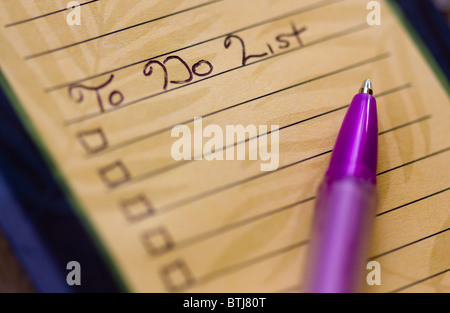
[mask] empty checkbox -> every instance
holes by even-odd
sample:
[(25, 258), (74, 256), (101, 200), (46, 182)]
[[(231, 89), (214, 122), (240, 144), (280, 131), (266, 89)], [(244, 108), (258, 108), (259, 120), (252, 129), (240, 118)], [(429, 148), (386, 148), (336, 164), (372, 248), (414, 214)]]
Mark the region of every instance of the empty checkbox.
[(104, 167), (99, 170), (99, 174), (104, 183), (109, 187), (112, 188), (116, 187), (130, 180), (131, 176), (130, 173), (124, 164), (120, 160), (113, 163)]
[(102, 129), (98, 128), (93, 130), (83, 131), (78, 133), (77, 136), (81, 144), (86, 151), (91, 154), (94, 153), (98, 152), (107, 148), (108, 144), (106, 137)]
[(161, 270), (161, 276), (164, 284), (169, 292), (179, 292), (191, 286), (196, 282), (189, 268), (186, 263), (182, 260), (179, 259), (165, 266)]
[(168, 230), (164, 227), (159, 227), (159, 228), (148, 231), (143, 235), (142, 240), (145, 248), (148, 253), (153, 256), (157, 256), (165, 253), (171, 250), (175, 245), (173, 240)]
[(133, 222), (137, 222), (144, 219), (149, 217), (156, 213), (151, 203), (146, 196), (142, 195), (138, 195), (138, 196), (122, 201), (121, 205), (122, 211), (128, 221)]

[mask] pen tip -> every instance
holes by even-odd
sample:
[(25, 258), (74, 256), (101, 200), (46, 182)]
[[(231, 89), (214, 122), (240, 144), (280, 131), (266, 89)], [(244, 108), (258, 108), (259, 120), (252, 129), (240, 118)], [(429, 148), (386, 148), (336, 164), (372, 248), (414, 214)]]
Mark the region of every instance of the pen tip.
[(362, 93), (364, 93), (372, 95), (373, 93), (372, 84), (370, 79), (366, 79), (363, 83), (359, 92)]

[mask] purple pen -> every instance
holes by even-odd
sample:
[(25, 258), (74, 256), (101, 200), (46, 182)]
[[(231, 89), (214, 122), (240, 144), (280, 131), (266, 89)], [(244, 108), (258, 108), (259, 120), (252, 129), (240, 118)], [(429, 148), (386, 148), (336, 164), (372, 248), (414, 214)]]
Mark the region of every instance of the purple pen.
[(331, 159), (329, 167), (318, 193), (316, 204), (312, 235), (305, 275), (305, 291), (309, 293), (349, 293), (360, 292), (364, 279), (365, 264), (367, 260), (377, 202), (376, 181), (378, 141), (378, 127), (376, 101), (373, 96), (371, 81), (366, 79), (359, 93), (353, 99), (342, 125)]

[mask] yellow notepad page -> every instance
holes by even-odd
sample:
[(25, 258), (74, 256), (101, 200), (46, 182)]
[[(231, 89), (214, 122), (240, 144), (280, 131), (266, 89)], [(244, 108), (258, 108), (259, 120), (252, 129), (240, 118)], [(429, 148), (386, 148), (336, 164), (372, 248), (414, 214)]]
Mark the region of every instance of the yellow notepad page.
[[(5, 1), (0, 9), (0, 65), (14, 105), (32, 135), (42, 148), (71, 201), (119, 279), (128, 290), (151, 292), (278, 292), (301, 291), (303, 263), (307, 250), (315, 193), (329, 161), (331, 151), (349, 102), (365, 78), (372, 79), (379, 108), (379, 208), (371, 257), (381, 265), (381, 286), (367, 286), (367, 292), (413, 291), (450, 292), (450, 218), (449, 205), (450, 108), (448, 94), (389, 3), (380, 0), (381, 17), (376, 15), (377, 6), (367, 9), (367, 0), (292, 0), (80, 1), (80, 6), (66, 10), (67, 1), (55, 1)], [(267, 130), (236, 144), (214, 151), (218, 154), (232, 148), (247, 147), (245, 160), (175, 160), (172, 151), (177, 138), (172, 136), (174, 129), (186, 129), (185, 124), (197, 140), (208, 125), (225, 130), (227, 125), (267, 125)], [(256, 139), (261, 143), (279, 143), (279, 158), (272, 171), (262, 171), (263, 159), (250, 160), (250, 148)], [(200, 147), (191, 156), (202, 157)], [(381, 25), (370, 25), (379, 17)]]

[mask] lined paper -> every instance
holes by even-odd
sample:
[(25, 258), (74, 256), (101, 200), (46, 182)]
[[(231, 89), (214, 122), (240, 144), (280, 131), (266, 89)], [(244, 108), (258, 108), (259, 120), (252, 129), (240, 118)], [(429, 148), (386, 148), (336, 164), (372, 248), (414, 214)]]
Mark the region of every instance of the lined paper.
[[(388, 3), (382, 1), (382, 26), (368, 26), (366, 1), (352, 0), (253, 0), (131, 1), (80, 1), (81, 25), (68, 26), (66, 1), (39, 2), (17, 1), (7, 3), (1, 8), (0, 63), (3, 74), (17, 99), (14, 104), (33, 137), (47, 155), (68, 196), (120, 280), (129, 291), (144, 292), (301, 292), (304, 260), (307, 251), (316, 191), (326, 169), (337, 134), (350, 101), (363, 79), (370, 77), (374, 85), (379, 111), (379, 205), (370, 260), (379, 261), (382, 269), (382, 286), (367, 286), (366, 292), (450, 292), (449, 131), (450, 108), (448, 96), (429, 65)], [(279, 125), (280, 165), (275, 172), (260, 172), (260, 161), (174, 161), (170, 152), (175, 139), (170, 136), (172, 128), (183, 123), (193, 129), (194, 117), (203, 117), (203, 125)], [(257, 137), (236, 144), (247, 145)]]

